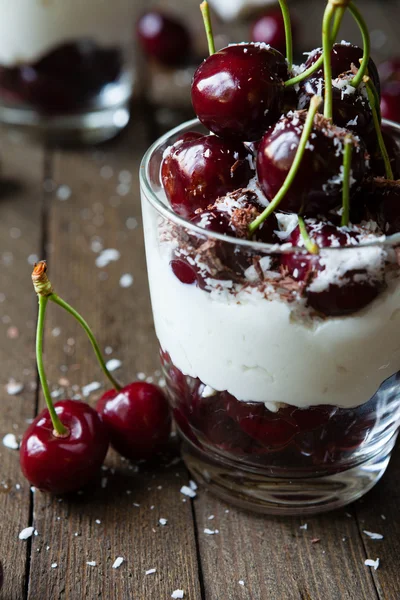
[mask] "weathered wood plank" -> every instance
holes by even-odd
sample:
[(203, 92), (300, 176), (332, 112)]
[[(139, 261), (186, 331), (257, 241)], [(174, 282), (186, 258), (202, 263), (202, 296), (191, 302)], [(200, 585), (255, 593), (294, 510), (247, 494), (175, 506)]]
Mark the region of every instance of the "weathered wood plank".
[[(0, 597), (9, 600), (21, 600), (25, 595), (27, 563), (31, 543), (17, 539), (19, 532), (30, 524), (30, 490), (19, 469), (19, 453), (3, 445), (2, 440), (6, 434), (11, 433), (19, 439), (27, 425), (27, 420), (34, 416), (36, 401), (36, 373), (34, 357), (34, 333), (36, 314), (36, 303), (30, 279), (31, 267), (28, 262), (28, 256), (40, 252), (43, 155), (41, 149), (28, 146), (24, 142), (2, 130), (1, 137), (0, 224), (0, 373), (0, 561), (3, 565), (4, 583)], [(25, 385), (20, 395), (9, 395), (5, 386), (12, 379)]]
[[(374, 560), (379, 557), (380, 565), (377, 570), (371, 570), (380, 599), (391, 600), (397, 600), (400, 596), (399, 560), (400, 552), (400, 526), (399, 517), (400, 495), (400, 450), (397, 445), (386, 473), (376, 487), (367, 495), (356, 504), (356, 514), (361, 538), (366, 551), (367, 558)], [(365, 531), (384, 535), (384, 540), (373, 540)]]
[[(250, 598), (254, 600), (295, 600), (306, 600), (323, 598), (327, 600), (373, 600), (377, 595), (369, 570), (364, 565), (365, 555), (359, 536), (357, 524), (353, 514), (340, 511), (316, 517), (292, 518), (264, 517), (244, 512), (222, 503), (205, 492), (201, 492), (195, 504), (200, 554), (207, 600), (224, 600), (228, 598)], [(219, 529), (219, 534), (209, 535), (204, 533), (204, 528)], [(215, 519), (208, 520), (213, 514)]]
[[(106, 465), (114, 470), (102, 473), (108, 479), (106, 488), (94, 485), (82, 494), (61, 502), (38, 493), (34, 495), (34, 516), (39, 535), (33, 541), (29, 596), (30, 600), (60, 598), (72, 600), (101, 597), (109, 599), (169, 598), (174, 589), (185, 589), (185, 598), (196, 600), (200, 597), (192, 511), (189, 501), (184, 503), (179, 489), (188, 479), (182, 463), (167, 468), (139, 466), (138, 472), (111, 452)], [(109, 356), (122, 359), (121, 379), (128, 382), (141, 372), (159, 379), (157, 349), (149, 301), (140, 218), (138, 178), (139, 160), (146, 145), (142, 130), (137, 126), (132, 128), (105, 151), (61, 152), (55, 156), (54, 175), (56, 190), (49, 215), (49, 272), (56, 290), (86, 316), (97, 334), (102, 347), (109, 346), (113, 349)], [(80, 386), (103, 379), (87, 341), (76, 323), (56, 306), (50, 306), (45, 344), (48, 379), (58, 388), (62, 384), (70, 395), (74, 393), (74, 385)], [(121, 258), (100, 269), (95, 263), (100, 247), (118, 250)], [(122, 288), (119, 280), (124, 274), (133, 276), (133, 286)], [(113, 561), (120, 556), (125, 560), (119, 569), (112, 569)], [(65, 195), (72, 194), (67, 200), (60, 202), (60, 184)], [(158, 518), (168, 518), (167, 526), (158, 525)], [(156, 573), (145, 576), (145, 570), (156, 568)], [(55, 338), (51, 332), (58, 327), (61, 334)], [(95, 560), (96, 566), (86, 564)]]

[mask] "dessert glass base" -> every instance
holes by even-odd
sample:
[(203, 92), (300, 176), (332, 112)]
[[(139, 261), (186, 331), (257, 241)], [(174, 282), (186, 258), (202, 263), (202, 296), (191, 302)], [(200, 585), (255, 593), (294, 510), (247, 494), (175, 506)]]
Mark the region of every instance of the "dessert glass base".
[[(302, 248), (252, 242), (207, 230), (174, 214), (168, 205), (160, 179), (160, 167), (166, 148), (185, 132), (203, 131), (195, 120), (165, 135), (148, 151), (141, 168), (142, 206), (148, 271), (153, 313), (170, 404), (183, 442), (183, 459), (194, 477), (216, 495), (243, 508), (275, 515), (313, 514), (339, 508), (363, 496), (384, 474), (397, 436), (400, 419), (400, 235), (382, 236), (367, 244), (322, 249), (325, 268), (320, 288), (315, 288), (316, 299), (325, 299), (333, 312), (325, 314), (311, 293), (307, 296), (282, 265), (289, 256), (301, 266), (309, 257)], [(352, 275), (342, 285), (338, 269), (349, 263)], [(364, 275), (371, 264), (376, 266), (377, 279), (372, 281)], [(398, 126), (390, 125), (391, 133), (398, 139)], [(353, 304), (360, 295), (362, 302)]]

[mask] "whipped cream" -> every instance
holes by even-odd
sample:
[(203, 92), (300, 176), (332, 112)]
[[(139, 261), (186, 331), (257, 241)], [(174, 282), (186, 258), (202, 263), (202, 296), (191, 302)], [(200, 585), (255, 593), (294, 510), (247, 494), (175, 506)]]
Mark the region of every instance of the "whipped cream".
[(118, 46), (127, 46), (133, 43), (133, 28), (135, 15), (139, 9), (140, 1), (131, 0), (55, 0), (0, 0), (0, 66), (12, 66), (19, 63), (28, 63), (36, 60), (61, 43), (88, 38), (105, 47)]
[(241, 401), (263, 402), (271, 410), (277, 410), (282, 403), (301, 407), (326, 404), (349, 408), (363, 404), (369, 400), (385, 380), (400, 369), (400, 285), (398, 278), (390, 281), (387, 290), (363, 310), (349, 316), (323, 319), (307, 317), (300, 300), (288, 304), (277, 297), (268, 300), (256, 287), (243, 288), (236, 294), (232, 293), (233, 283), (224, 281), (225, 288), (210, 293), (195, 286), (182, 284), (174, 275), (169, 265), (173, 243), (160, 241), (155, 213), (145, 199), (143, 206), (147, 258), (151, 296), (157, 336), (163, 350), (168, 352), (174, 365), (186, 375), (199, 378), (208, 390), (227, 391)]

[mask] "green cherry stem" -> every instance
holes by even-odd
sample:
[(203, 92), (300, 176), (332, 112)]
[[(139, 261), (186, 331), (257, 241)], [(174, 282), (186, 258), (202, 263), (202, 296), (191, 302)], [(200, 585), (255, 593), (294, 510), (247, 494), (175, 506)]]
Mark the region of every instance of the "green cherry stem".
[(318, 96), (313, 96), (310, 102), (310, 105), (298, 147), (293, 162), (284, 182), (277, 194), (266, 208), (249, 226), (249, 235), (252, 236), (260, 225), (276, 210), (290, 188), (300, 167), (305, 150), (311, 133), (313, 128), (315, 116), (322, 101), (322, 98)]
[(344, 140), (343, 167), (343, 177), (342, 200), (342, 211), (341, 226), (344, 227), (349, 225), (350, 207), (351, 167), (351, 163), (353, 148), (353, 142), (351, 136), (346, 136)]
[(35, 290), (40, 299), (44, 297), (45, 299), (50, 300), (64, 309), (76, 319), (85, 331), (91, 343), (98, 361), (103, 372), (110, 382), (116, 391), (120, 391), (122, 387), (113, 377), (107, 367), (98, 344), (91, 329), (83, 317), (70, 305), (56, 294), (54, 292), (47, 275), (47, 264), (43, 261), (41, 261), (35, 265), (32, 275), (32, 279)]
[(312, 254), (319, 254), (319, 248), (317, 244), (311, 239), (308, 233), (304, 220), (302, 216), (298, 215), (298, 222), (301, 235), (303, 239), (304, 245), (308, 252)]
[(286, 43), (286, 57), (289, 69), (293, 68), (292, 67), (293, 61), (293, 42), (291, 22), (290, 13), (288, 5), (287, 0), (279, 0), (281, 10), (284, 23)]
[(36, 337), (36, 353), (37, 367), (46, 405), (50, 415), (53, 427), (54, 433), (57, 437), (67, 437), (70, 433), (68, 428), (64, 426), (57, 414), (53, 403), (44, 368), (43, 359), (43, 338), (46, 307), (48, 302), (48, 296), (38, 295), (39, 307)]
[[(324, 62), (324, 57), (322, 53), (321, 55), (315, 63), (306, 70), (301, 73), (295, 77), (288, 80), (284, 83), (285, 87), (289, 87), (297, 84), (311, 76), (311, 75), (322, 67)], [(336, 9), (335, 14), (334, 24), (332, 28), (331, 40), (332, 46), (336, 39), (341, 26), (342, 21), (344, 14), (346, 10), (346, 7), (341, 6)]]
[(365, 78), (366, 82), (366, 87), (368, 95), (369, 102), (371, 107), (374, 125), (377, 137), (379, 149), (384, 162), (386, 179), (393, 180), (394, 178), (389, 156), (386, 147), (383, 137), (381, 127), (378, 109), (379, 104), (377, 100), (378, 96), (375, 87), (373, 83), (369, 78)]
[(200, 4), (200, 8), (202, 15), (208, 43), (209, 53), (211, 55), (215, 53), (215, 46), (213, 33), (211, 20), (209, 6), (208, 2), (205, 0)]
[(332, 46), (331, 31), (331, 24), (336, 8), (332, 1), (333, 0), (329, 0), (324, 13), (322, 28), (323, 55), (324, 75), (325, 86), (324, 93), (324, 118), (332, 120), (333, 108), (333, 97), (332, 78), (331, 55)]
[(369, 33), (368, 28), (365, 21), (360, 12), (353, 2), (350, 2), (349, 6), (349, 10), (356, 22), (360, 30), (362, 36), (363, 44), (363, 56), (360, 67), (357, 73), (350, 83), (350, 85), (356, 88), (362, 83), (363, 79), (367, 72), (370, 55), (370, 37)]

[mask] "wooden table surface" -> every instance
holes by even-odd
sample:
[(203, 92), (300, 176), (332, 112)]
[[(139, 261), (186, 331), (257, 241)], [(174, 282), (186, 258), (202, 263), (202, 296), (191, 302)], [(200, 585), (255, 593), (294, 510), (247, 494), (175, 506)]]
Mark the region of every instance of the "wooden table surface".
[[(178, 444), (171, 443), (171, 452), (159, 466), (132, 465), (110, 450), (102, 476), (89, 488), (68, 498), (55, 498), (32, 490), (20, 473), (18, 452), (0, 444), (0, 561), (5, 572), (1, 600), (76, 600), (101, 598), (113, 600), (167, 600), (175, 589), (183, 589), (187, 600), (400, 600), (399, 556), (400, 552), (400, 450), (396, 450), (384, 479), (363, 499), (344, 510), (311, 518), (282, 518), (254, 516), (224, 504), (201, 489), (193, 500), (181, 495), (180, 489), (191, 477), (179, 458)], [(138, 172), (140, 157), (157, 132), (149, 106), (135, 104), (131, 126), (117, 139), (97, 149), (53, 150), (27, 142), (8, 130), (1, 132), (0, 236), (0, 441), (9, 432), (20, 438), (28, 423), (43, 406), (35, 365), (34, 339), (37, 304), (30, 277), (32, 262), (46, 257), (54, 288), (87, 317), (108, 354), (123, 361), (117, 376), (126, 383), (138, 377), (161, 379), (148, 292), (139, 201)], [(104, 382), (86, 338), (75, 322), (53, 304), (48, 309), (45, 339), (45, 362), (54, 397), (78, 396), (89, 382)], [(394, 2), (369, 6), (369, 22), (388, 35), (387, 43), (379, 52), (388, 54), (399, 48)], [(118, 249), (120, 258), (101, 269), (95, 263), (101, 249)], [(37, 530), (28, 541), (18, 540), (19, 531), (31, 525)], [(19, 395), (9, 395), (7, 384), (12, 380), (25, 386)], [(376, 571), (364, 565), (364, 560), (380, 558), (380, 566)], [(121, 287), (120, 279), (125, 273), (134, 277), (131, 287)], [(384, 540), (372, 540), (364, 531), (381, 533)], [(118, 569), (111, 568), (117, 556), (125, 560)], [(90, 394), (89, 401), (94, 404), (100, 390)], [(204, 534), (204, 528), (217, 529), (215, 535)], [(169, 520), (164, 527), (159, 524), (160, 517)]]

